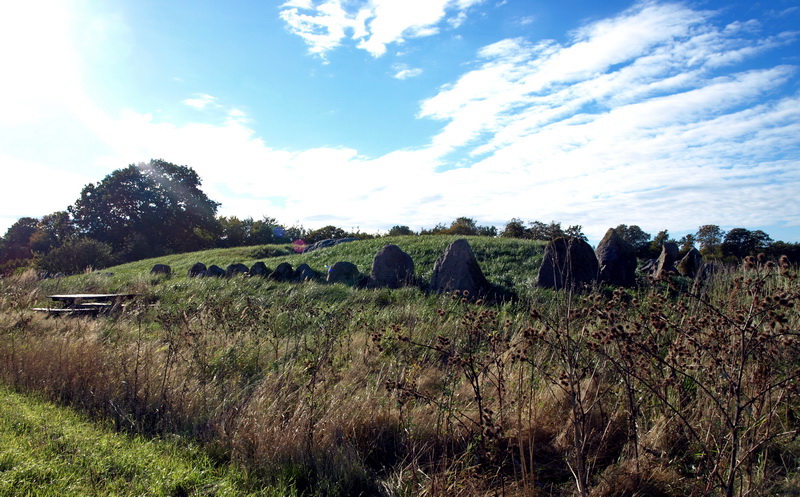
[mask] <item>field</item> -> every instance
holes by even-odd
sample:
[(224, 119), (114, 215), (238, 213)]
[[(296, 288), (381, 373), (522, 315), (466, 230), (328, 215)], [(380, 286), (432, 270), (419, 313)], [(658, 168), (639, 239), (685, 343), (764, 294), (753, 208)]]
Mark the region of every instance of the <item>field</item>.
[[(68, 278), (39, 280), (31, 273), (0, 281), (0, 379), (9, 389), (49, 400), (139, 441), (174, 441), (222, 478), (232, 474), (230, 483), (162, 486), (162, 495), (229, 495), (270, 489), (276, 495), (520, 495), (632, 496), (637, 495), (799, 495), (800, 339), (796, 306), (800, 291), (795, 268), (757, 260), (718, 272), (701, 287), (681, 278), (642, 282), (635, 291), (599, 287), (582, 294), (547, 291), (533, 286), (544, 248), (538, 241), (468, 238), (485, 274), (497, 290), (498, 299), (484, 303), (468, 295), (428, 294), (423, 288), (361, 289), (315, 282), (281, 283), (258, 278), (188, 279), (185, 273), (194, 262), (224, 266), (263, 260), (271, 269), (281, 262), (306, 263), (320, 273), (336, 261), (351, 261), (368, 274), (373, 255), (386, 243), (395, 243), (412, 256), (421, 280), (430, 278), (434, 261), (454, 237), (416, 236), (359, 241), (305, 254), (294, 254), (291, 246), (248, 247), (162, 257)], [(123, 313), (97, 318), (49, 318), (29, 310), (47, 304), (48, 293), (119, 292), (141, 294)], [(167, 263), (177, 273), (171, 277), (149, 275), (154, 263)], [(19, 474), (19, 462), (5, 458), (0, 475)], [(33, 437), (49, 437), (47, 430), (33, 430)], [(6, 421), (20, 408), (2, 412)]]

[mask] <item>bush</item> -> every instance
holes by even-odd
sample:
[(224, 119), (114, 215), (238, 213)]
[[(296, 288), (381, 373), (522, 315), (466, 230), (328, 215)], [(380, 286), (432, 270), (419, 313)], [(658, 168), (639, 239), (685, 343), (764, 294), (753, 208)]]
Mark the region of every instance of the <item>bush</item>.
[(113, 265), (115, 262), (110, 245), (92, 239), (84, 238), (69, 242), (43, 255), (37, 257), (35, 265), (40, 269), (52, 273), (74, 274), (82, 272), (88, 268), (100, 269)]

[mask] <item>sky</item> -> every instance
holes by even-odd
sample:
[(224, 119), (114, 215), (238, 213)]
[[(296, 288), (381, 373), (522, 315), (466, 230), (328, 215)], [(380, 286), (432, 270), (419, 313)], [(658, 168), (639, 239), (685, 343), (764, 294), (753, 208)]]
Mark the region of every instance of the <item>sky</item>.
[(6, 186), (0, 196), (0, 233), (22, 216), (40, 217), (74, 204), (85, 185), (98, 182), (116, 169), (158, 158), (194, 168), (203, 180), (202, 191), (220, 204), (219, 215), (276, 219), (283, 224), (317, 228), (328, 225), (375, 234), (403, 224), (417, 231), (464, 216), (501, 229), (512, 218), (580, 226), (595, 244), (610, 226), (637, 225), (654, 235), (665, 228), (676, 238), (706, 224), (764, 230), (777, 240), (800, 242), (800, 0), (737, 1), (449, 0), (191, 0), (110, 2), (98, 0), (33, 0), (0, 4), (0, 177)]

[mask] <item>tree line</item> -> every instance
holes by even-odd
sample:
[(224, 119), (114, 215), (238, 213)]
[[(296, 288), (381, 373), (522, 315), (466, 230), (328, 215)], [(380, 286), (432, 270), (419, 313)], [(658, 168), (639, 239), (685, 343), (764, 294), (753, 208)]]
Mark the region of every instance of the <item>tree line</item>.
[[(165, 255), (213, 248), (290, 243), (300, 240), (307, 244), (330, 238), (373, 238), (380, 235), (347, 230), (331, 225), (310, 231), (301, 226), (287, 226), (268, 216), (259, 220), (217, 215), (219, 203), (212, 200), (201, 190), (201, 178), (192, 168), (156, 159), (114, 171), (98, 183), (86, 185), (75, 202), (64, 210), (45, 215), (41, 218), (23, 217), (10, 227), (0, 241), (0, 274), (8, 274), (20, 268), (32, 267), (54, 273), (77, 273), (88, 267), (97, 269), (120, 263)], [(787, 255), (795, 262), (800, 260), (800, 244), (774, 241), (764, 231), (736, 228), (726, 232), (716, 225), (702, 225), (697, 232), (673, 241), (666, 229), (652, 237), (637, 226), (621, 224), (614, 229), (635, 247), (641, 258), (656, 257), (663, 243), (669, 241), (679, 243), (684, 251), (698, 244), (703, 256), (720, 259), (737, 258), (762, 252), (772, 255)], [(449, 224), (441, 223), (432, 228), (415, 231), (404, 225), (392, 226), (387, 235), (445, 235), (503, 237), (549, 241), (559, 237), (586, 238), (579, 224), (563, 228), (559, 222), (524, 221), (519, 218), (512, 218), (499, 233), (495, 226), (481, 226), (471, 217), (459, 217)]]

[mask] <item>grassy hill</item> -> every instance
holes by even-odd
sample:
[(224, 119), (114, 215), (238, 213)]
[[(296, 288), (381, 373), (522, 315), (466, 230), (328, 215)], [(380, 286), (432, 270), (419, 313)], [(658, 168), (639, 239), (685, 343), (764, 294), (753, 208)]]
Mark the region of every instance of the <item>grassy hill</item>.
[[(321, 283), (281, 283), (262, 278), (190, 279), (185, 274), (195, 261), (224, 267), (231, 263), (308, 264), (318, 272), (337, 261), (348, 260), (368, 274), (374, 254), (386, 243), (395, 243), (413, 257), (420, 277), (429, 279), (434, 262), (455, 237), (391, 237), (354, 242), (305, 254), (293, 254), (288, 246), (262, 246), (183, 254), (123, 265), (96, 273), (39, 282), (32, 273), (0, 281), (0, 381), (17, 389), (34, 391), (125, 430), (149, 436), (177, 436), (198, 443), (215, 462), (240, 466), (259, 486), (283, 485), (288, 491), (310, 496), (579, 495), (583, 496), (788, 495), (800, 491), (800, 424), (800, 319), (797, 312), (800, 289), (796, 268), (752, 261), (740, 268), (719, 271), (696, 292), (687, 280), (652, 281), (630, 290), (601, 289), (581, 296), (536, 289), (531, 286), (542, 258), (543, 244), (520, 240), (468, 238), (488, 280), (516, 297), (483, 304), (450, 294), (428, 294), (418, 288), (364, 290)], [(97, 318), (54, 319), (29, 311), (50, 293), (127, 291), (142, 294), (123, 313)], [(168, 263), (176, 273), (171, 277), (149, 275), (154, 263)]]

